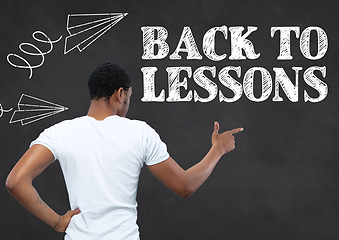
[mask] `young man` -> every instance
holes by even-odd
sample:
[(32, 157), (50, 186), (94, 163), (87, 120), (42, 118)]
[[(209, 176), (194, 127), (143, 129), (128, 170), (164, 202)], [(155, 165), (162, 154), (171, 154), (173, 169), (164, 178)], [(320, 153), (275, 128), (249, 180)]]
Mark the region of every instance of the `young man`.
[[(148, 125), (144, 122), (125, 118), (129, 105), (132, 90), (130, 78), (124, 68), (116, 64), (106, 63), (98, 66), (91, 74), (88, 83), (91, 101), (87, 116), (64, 121), (47, 129), (33, 142), (28, 150), (17, 163), (7, 178), (6, 185), (9, 191), (26, 209), (59, 232), (66, 232), (65, 239), (79, 240), (100, 239), (139, 239), (139, 232), (136, 222), (137, 218), (136, 201), (137, 188), (141, 167), (145, 163), (153, 174), (169, 188), (181, 197), (186, 198), (196, 191), (209, 176), (222, 155), (234, 149), (235, 145), (233, 134), (244, 130), (240, 128), (218, 134), (219, 126), (215, 121), (212, 137), (212, 147), (203, 159), (191, 168), (185, 171), (168, 155), (166, 145), (162, 142), (158, 134)], [(32, 180), (57, 158), (60, 162), (69, 195), (71, 210), (62, 216), (54, 212), (40, 197), (32, 185)]]

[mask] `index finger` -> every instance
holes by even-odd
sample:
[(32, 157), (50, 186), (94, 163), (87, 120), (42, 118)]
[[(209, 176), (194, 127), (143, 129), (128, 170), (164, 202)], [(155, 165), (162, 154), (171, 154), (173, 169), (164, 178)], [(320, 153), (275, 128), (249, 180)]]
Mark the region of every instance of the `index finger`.
[(228, 132), (233, 135), (234, 134), (235, 134), (244, 130), (243, 128), (235, 128), (237, 129), (233, 129), (229, 131)]

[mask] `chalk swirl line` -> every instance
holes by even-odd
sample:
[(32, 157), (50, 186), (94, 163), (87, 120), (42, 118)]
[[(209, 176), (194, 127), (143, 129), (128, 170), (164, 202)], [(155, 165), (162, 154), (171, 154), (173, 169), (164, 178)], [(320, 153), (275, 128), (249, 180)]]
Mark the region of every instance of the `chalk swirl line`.
[(1, 104), (0, 102), (0, 116), (1, 118), (4, 112), (9, 112), (13, 110), (13, 108), (7, 110), (3, 109), (2, 105)]
[[(53, 44), (58, 42), (62, 39), (62, 35), (56, 40), (51, 40), (44, 32), (40, 31), (37, 31), (33, 32), (32, 37), (35, 41), (43, 43), (49, 44), (49, 50), (42, 52), (39, 48), (34, 45), (30, 43), (21, 43), (19, 46), (20, 51), (25, 54), (32, 56), (41, 56), (41, 62), (37, 65), (33, 65), (33, 66), (24, 58), (19, 55), (12, 53), (11, 53), (7, 55), (7, 59), (8, 63), (14, 67), (18, 68), (29, 69), (30, 73), (29, 78), (31, 78), (32, 77), (33, 69), (39, 67), (43, 65), (45, 59), (44, 55), (48, 54), (49, 53), (53, 50)], [(15, 57), (23, 61), (26, 65), (18, 65), (11, 62), (10, 57)], [(24, 49), (23, 46), (29, 46), (36, 50), (36, 52), (31, 52)], [(40, 34), (45, 37), (45, 39), (41, 39), (35, 35)]]

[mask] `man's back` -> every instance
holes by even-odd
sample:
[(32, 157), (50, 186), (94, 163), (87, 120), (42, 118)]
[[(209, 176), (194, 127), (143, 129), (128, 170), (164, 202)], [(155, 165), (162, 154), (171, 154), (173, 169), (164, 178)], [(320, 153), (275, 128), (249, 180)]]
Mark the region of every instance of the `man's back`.
[(137, 214), (137, 208), (136, 198), (139, 175), (144, 162), (148, 165), (153, 165), (169, 158), (165, 144), (161, 142), (158, 134), (144, 122), (132, 120), (114, 115), (99, 121), (91, 117), (86, 116), (62, 122), (45, 130), (33, 144), (41, 144), (49, 148), (59, 162), (63, 171), (72, 209), (81, 208), (81, 213), (73, 218), (66, 232), (71, 239), (129, 239), (129, 237), (134, 240), (138, 238), (138, 228), (136, 224)]

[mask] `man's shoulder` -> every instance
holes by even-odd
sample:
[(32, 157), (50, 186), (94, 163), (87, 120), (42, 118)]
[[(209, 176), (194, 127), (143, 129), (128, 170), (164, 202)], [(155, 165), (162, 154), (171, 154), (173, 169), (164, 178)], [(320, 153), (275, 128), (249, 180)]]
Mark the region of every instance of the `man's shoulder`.
[(131, 124), (140, 125), (140, 126), (147, 125), (149, 125), (144, 121), (136, 119), (122, 118), (123, 119), (124, 119)]
[(143, 134), (150, 134), (157, 131), (152, 127), (152, 126), (145, 121), (143, 120), (133, 119), (125, 118), (121, 118), (122, 120), (126, 122), (126, 124), (130, 129), (131, 130), (135, 129), (134, 130), (138, 129), (139, 131), (137, 132), (141, 132)]
[[(117, 118), (112, 118), (108, 119), (107, 123), (110, 124), (116, 124), (120, 121), (121, 127), (126, 127), (130, 129), (131, 130), (136, 130), (137, 129), (146, 131), (150, 131), (154, 130), (146, 121), (135, 119), (131, 119), (124, 117), (115, 117)], [(86, 116), (82, 116), (71, 119), (64, 120), (50, 127), (50, 128), (61, 129), (71, 129), (75, 130), (76, 129), (80, 129), (87, 126), (86, 125), (87, 123), (88, 125), (91, 121), (90, 117)], [(118, 122), (117, 121), (113, 120), (118, 120)]]
[(85, 116), (79, 116), (81, 117), (76, 117), (72, 119), (66, 119), (54, 125), (57, 126), (62, 125), (77, 124), (84, 121), (85, 120)]
[(151, 127), (144, 121), (135, 119), (131, 119), (123, 117), (121, 118), (120, 118), (124, 123), (125, 127), (127, 127), (131, 130), (133, 131), (133, 129), (135, 130), (140, 129), (138, 130), (147, 129)]
[(134, 124), (142, 126), (148, 128), (153, 129), (153, 127), (145, 121), (143, 120), (133, 119), (129, 119), (129, 121), (130, 121)]
[(71, 119), (67, 119), (57, 123), (53, 125), (46, 129), (55, 129), (70, 128), (82, 125), (82, 122), (84, 122), (84, 116), (80, 117), (78, 117)]

